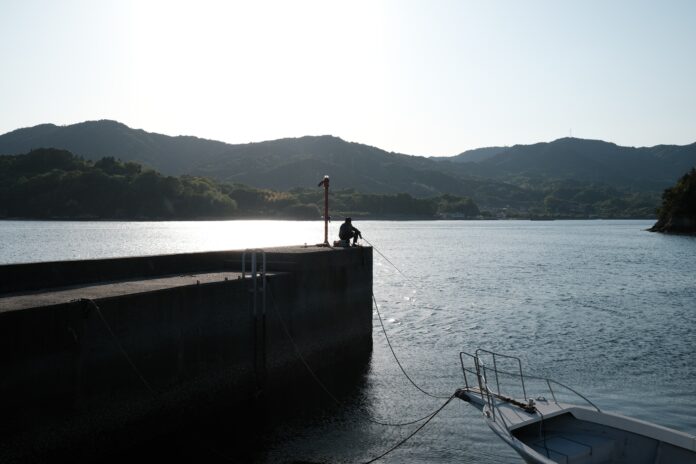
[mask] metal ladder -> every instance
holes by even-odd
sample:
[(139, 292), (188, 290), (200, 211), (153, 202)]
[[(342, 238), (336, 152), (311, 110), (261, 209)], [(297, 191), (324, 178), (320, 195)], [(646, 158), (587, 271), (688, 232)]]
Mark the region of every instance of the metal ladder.
[[(249, 273), (251, 278), (250, 299), (250, 305), (252, 314), (253, 326), (253, 337), (254, 369), (257, 390), (257, 394), (261, 394), (266, 382), (266, 366), (267, 362), (266, 335), (266, 290), (267, 286), (266, 265), (266, 252), (262, 249), (245, 249), (242, 254), (242, 278), (244, 281), (247, 277), (246, 266), (248, 254), (250, 258), (250, 266)], [(259, 295), (261, 300), (259, 305)], [(258, 256), (260, 253), (260, 261)]]

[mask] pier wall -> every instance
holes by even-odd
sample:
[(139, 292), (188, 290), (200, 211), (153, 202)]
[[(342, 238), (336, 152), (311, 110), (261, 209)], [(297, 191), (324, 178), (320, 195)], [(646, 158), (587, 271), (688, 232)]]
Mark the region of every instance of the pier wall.
[[(330, 380), (366, 364), (372, 350), (372, 249), (297, 248), (267, 249), (267, 278), (265, 295), (260, 277), (255, 284), (251, 276), (240, 277), (242, 252), (225, 252), (0, 266), (0, 462), (39, 460), (62, 451), (73, 454), (77, 448), (86, 457), (97, 454), (99, 448), (124, 446), (203, 412), (231, 407), (245, 409), (267, 395), (274, 395), (309, 377), (307, 365), (322, 379)], [(164, 277), (165, 284), (148, 288), (150, 279)]]

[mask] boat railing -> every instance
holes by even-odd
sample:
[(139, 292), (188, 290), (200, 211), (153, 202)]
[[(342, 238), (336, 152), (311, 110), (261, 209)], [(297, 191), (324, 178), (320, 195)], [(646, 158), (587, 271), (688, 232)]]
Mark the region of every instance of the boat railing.
[[(504, 417), (498, 409), (496, 402), (500, 395), (495, 392), (488, 387), (488, 382), (486, 373), (487, 369), (481, 362), (480, 358), (465, 352), (460, 352), (460, 360), (467, 390), (472, 390), (473, 382), (471, 385), (467, 374), (474, 375), (477, 387), (482, 400), (487, 406), (490, 412), (492, 420), (496, 422), (499, 420), (508, 432), (509, 427)], [(468, 368), (464, 360), (465, 355), (471, 358), (473, 362), (473, 369)], [(497, 384), (499, 388), (499, 381)]]
[[(495, 421), (497, 415), (506, 427), (505, 421), (498, 409), (497, 404), (500, 400), (521, 399), (526, 404), (530, 404), (531, 398), (528, 394), (528, 387), (533, 384), (537, 401), (549, 393), (554, 403), (559, 404), (559, 390), (564, 390), (588, 404), (599, 412), (599, 408), (586, 397), (574, 389), (550, 378), (530, 375), (523, 373), (521, 358), (478, 348), (474, 354), (460, 351), (460, 361), (466, 388), (471, 390), (474, 386), (478, 388), (482, 401), (486, 403)], [(514, 366), (510, 370), (501, 367), (501, 363)], [(514, 382), (511, 386), (505, 384), (511, 380)], [(474, 376), (472, 383), (470, 376)]]

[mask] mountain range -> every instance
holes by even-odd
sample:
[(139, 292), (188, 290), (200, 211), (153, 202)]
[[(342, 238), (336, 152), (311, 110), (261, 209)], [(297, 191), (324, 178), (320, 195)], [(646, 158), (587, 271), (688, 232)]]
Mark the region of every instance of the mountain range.
[(326, 174), (331, 175), (333, 189), (349, 188), (368, 193), (407, 193), (421, 198), (447, 193), (472, 197), (482, 207), (499, 208), (512, 204), (522, 209), (537, 205), (552, 193), (567, 186), (579, 190), (588, 188), (657, 195), (696, 164), (696, 143), (684, 146), (664, 145), (640, 148), (624, 147), (604, 141), (573, 138), (562, 138), (551, 142), (507, 147), (490, 147), (467, 151), (452, 157), (425, 157), (389, 152), (367, 145), (345, 141), (335, 136), (309, 136), (243, 144), (232, 144), (189, 136), (168, 136), (131, 128), (117, 121), (99, 120), (64, 126), (46, 124), (20, 129), (0, 135), (0, 154), (22, 154), (36, 148), (48, 147), (64, 149), (90, 160), (112, 157), (127, 161), (136, 161), (165, 174), (205, 176), (224, 182), (241, 183), (256, 187), (287, 190), (297, 187), (313, 187)]
[(667, 187), (696, 164), (696, 143), (684, 146), (664, 145), (637, 148), (620, 146), (605, 141), (571, 138), (562, 138), (552, 142), (508, 147), (494, 147), (469, 151), (445, 160), (463, 164), (469, 174), (496, 179), (510, 179), (515, 177), (569, 179), (605, 183), (613, 185), (631, 186), (641, 189), (647, 188), (662, 189)]

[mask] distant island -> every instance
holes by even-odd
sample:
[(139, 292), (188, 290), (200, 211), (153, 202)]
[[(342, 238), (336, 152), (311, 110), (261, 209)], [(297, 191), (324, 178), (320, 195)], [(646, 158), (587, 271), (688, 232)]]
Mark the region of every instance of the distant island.
[[(94, 162), (79, 157), (65, 150), (51, 149), (37, 149), (23, 155), (0, 155), (0, 218), (95, 220), (172, 220), (261, 218), (305, 220), (320, 219), (322, 214), (319, 207), (323, 202), (323, 191), (317, 188), (309, 189), (297, 188), (287, 192), (259, 189), (239, 184), (223, 183), (199, 176), (166, 176), (132, 161), (126, 162), (107, 157)], [(331, 193), (331, 213), (337, 217), (348, 216), (376, 219), (403, 219), (474, 218), (482, 216), (480, 210), (469, 198), (447, 195), (421, 199), (407, 194), (363, 194), (350, 189), (342, 189)]]
[[(451, 157), (422, 157), (390, 152), (330, 135), (310, 136), (241, 144), (232, 144), (189, 136), (169, 136), (131, 128), (117, 121), (101, 120), (62, 126), (46, 124), (16, 130), (0, 135), (0, 155), (24, 155), (39, 147), (66, 150), (87, 162), (104, 164), (103, 159), (111, 159), (125, 165), (135, 163), (158, 184), (157, 175), (164, 179), (176, 179), (182, 192), (174, 209), (153, 204), (139, 208), (124, 204), (103, 214), (121, 214), (127, 217), (191, 217), (186, 209), (195, 204), (201, 215), (228, 216), (314, 217), (314, 186), (325, 175), (331, 175), (333, 200), (339, 211), (362, 212), (368, 217), (471, 217), (471, 210), (455, 211), (460, 207), (446, 197), (467, 199), (477, 207), (481, 217), (530, 219), (656, 218), (662, 192), (696, 164), (696, 145), (662, 145), (642, 148), (624, 147), (598, 140), (563, 138), (551, 142), (470, 150)], [(241, 200), (228, 194), (232, 186), (238, 197), (243, 189), (266, 192), (260, 196), (277, 201), (261, 202), (261, 209), (255, 211)], [(214, 184), (205, 205), (198, 204), (200, 183)], [(236, 209), (224, 197), (237, 203)], [(423, 208), (420, 200), (431, 205)]]
[(665, 190), (663, 194), (663, 200), (662, 205), (659, 211), (659, 217), (657, 221), (650, 230), (658, 232), (696, 235), (696, 169), (692, 168), (690, 172), (681, 177), (677, 183), (672, 187)]

